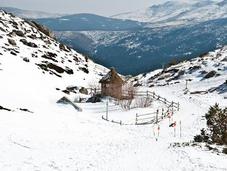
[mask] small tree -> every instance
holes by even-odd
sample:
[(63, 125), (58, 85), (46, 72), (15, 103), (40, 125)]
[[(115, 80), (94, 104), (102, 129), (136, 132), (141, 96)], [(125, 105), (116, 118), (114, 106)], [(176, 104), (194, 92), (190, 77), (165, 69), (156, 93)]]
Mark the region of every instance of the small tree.
[(223, 109), (220, 108), (218, 104), (213, 105), (215, 106), (210, 107), (209, 111), (208, 112), (205, 117), (206, 117), (207, 121), (207, 125), (209, 129), (211, 138), (214, 143), (222, 144), (226, 144), (227, 146), (227, 108)]
[(212, 143), (216, 143), (222, 145), (227, 145), (227, 108), (223, 109), (220, 108), (218, 104), (213, 105), (215, 106), (210, 107), (210, 108), (207, 114), (205, 115), (207, 122), (208, 129), (206, 130), (201, 130), (201, 135), (198, 135), (194, 137), (194, 140), (198, 142), (206, 142), (210, 141)]

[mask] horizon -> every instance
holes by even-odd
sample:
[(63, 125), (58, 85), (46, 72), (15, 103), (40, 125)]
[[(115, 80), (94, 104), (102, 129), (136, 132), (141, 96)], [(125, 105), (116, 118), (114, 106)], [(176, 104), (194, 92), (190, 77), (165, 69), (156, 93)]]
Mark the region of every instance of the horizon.
[[(108, 17), (111, 16), (123, 13), (125, 13), (138, 10), (147, 8), (153, 5), (157, 5), (169, 1), (167, 0), (140, 0), (142, 1), (134, 0), (124, 0), (123, 2), (119, 0), (108, 2), (104, 0), (96, 0), (91, 2), (87, 0), (67, 0), (67, 2), (64, 2), (60, 1), (56, 2), (53, 0), (46, 1), (44, 0), (33, 0), (32, 2), (29, 0), (20, 0), (19, 2), (15, 0), (0, 0), (1, 7), (7, 7), (20, 9), (24, 10), (35, 11), (50, 13), (57, 14), (70, 14), (89, 13)], [(191, 2), (188, 0), (183, 0), (183, 2)], [(174, 0), (172, 1), (176, 1), (178, 0)], [(196, 1), (198, 0), (194, 0), (192, 1)], [(173, 0), (168, 0), (171, 1)]]

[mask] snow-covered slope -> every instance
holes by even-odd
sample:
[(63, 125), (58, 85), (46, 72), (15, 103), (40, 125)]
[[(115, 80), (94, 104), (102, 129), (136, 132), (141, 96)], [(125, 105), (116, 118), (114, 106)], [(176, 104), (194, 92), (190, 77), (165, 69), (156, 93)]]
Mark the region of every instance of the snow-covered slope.
[(152, 23), (151, 26), (152, 27), (155, 25), (172, 25), (189, 24), (189, 23), (205, 21), (220, 18), (226, 18), (227, 16), (227, 2), (226, 0), (220, 1), (222, 2), (218, 1), (202, 0), (204, 1), (182, 1), (184, 2), (178, 1), (169, 1), (159, 5), (154, 5), (146, 9), (136, 11), (123, 14), (121, 14), (113, 16), (115, 18), (135, 20), (138, 21)]
[[(0, 170), (9, 171), (20, 170), (27, 171), (36, 170), (55, 171), (90, 170), (94, 171), (119, 170), (150, 170), (173, 171), (191, 170), (196, 171), (207, 170), (222, 171), (227, 169), (226, 155), (210, 152), (204, 147), (183, 146), (177, 147), (173, 145), (176, 141), (188, 144), (205, 124), (202, 117), (210, 105), (221, 100), (222, 105), (226, 104), (222, 96), (215, 93), (197, 98), (182, 94), (182, 84), (176, 84), (152, 87), (151, 90), (170, 100), (180, 102), (180, 110), (174, 114), (171, 120), (165, 119), (157, 125), (138, 126), (134, 125), (119, 125), (104, 121), (101, 116), (105, 114), (106, 102), (94, 104), (88, 103), (79, 104), (84, 112), (78, 112), (71, 106), (56, 104), (56, 100), (65, 95), (62, 91), (67, 85), (78, 86), (85, 86), (98, 80), (105, 69), (66, 47), (40, 32), (37, 28), (20, 19), (1, 12), (0, 17), (0, 97)], [(154, 102), (151, 107), (133, 109), (128, 111), (120, 110), (113, 102), (109, 102), (109, 119), (125, 119), (134, 121), (136, 113), (156, 111), (160, 105)], [(215, 61), (210, 64), (213, 71), (214, 62), (220, 63), (220, 76), (213, 78), (226, 78), (226, 67), (224, 53), (220, 57), (204, 57), (204, 59), (211, 59)], [(175, 137), (173, 128), (169, 127), (169, 122), (177, 122)], [(227, 50), (223, 49), (213, 53), (214, 55)], [(144, 91), (151, 89), (147, 87), (139, 87)], [(182, 124), (182, 135), (179, 126), (180, 120)], [(147, 81), (148, 79), (141, 76), (141, 80)], [(196, 81), (196, 85), (200, 86), (200, 81)]]
[(157, 70), (153, 72), (146, 74), (141, 75), (136, 78), (138, 85), (146, 85), (150, 87), (157, 86), (162, 86), (178, 84), (186, 88), (186, 81), (188, 90), (185, 90), (185, 93), (194, 94), (202, 94), (215, 93), (220, 94), (224, 97), (227, 97), (227, 46), (226, 46), (213, 52), (208, 53), (204, 54), (197, 58), (187, 61), (182, 62), (176, 65), (171, 66), (163, 70)]
[[(55, 39), (51, 37), (51, 33), (45, 28), (34, 23), (30, 23), (17, 17), (12, 16), (4, 12), (0, 12), (0, 73), (1, 81), (0, 92), (1, 94), (0, 105), (11, 107), (13, 108), (18, 107), (26, 107), (31, 109), (29, 110), (35, 110), (33, 107), (41, 102), (46, 102), (50, 101), (54, 103), (65, 94), (62, 91), (68, 86), (86, 86), (94, 82), (98, 82), (105, 70), (105, 68), (94, 63), (89, 59), (62, 44), (58, 43)], [(50, 36), (45, 35), (44, 33), (49, 34)]]
[(11, 13), (19, 17), (24, 18), (36, 19), (39, 18), (53, 18), (63, 16), (64, 14), (49, 13), (47, 12), (37, 11), (25, 10), (16, 8), (8, 7), (0, 7), (0, 9), (1, 9), (9, 13)]

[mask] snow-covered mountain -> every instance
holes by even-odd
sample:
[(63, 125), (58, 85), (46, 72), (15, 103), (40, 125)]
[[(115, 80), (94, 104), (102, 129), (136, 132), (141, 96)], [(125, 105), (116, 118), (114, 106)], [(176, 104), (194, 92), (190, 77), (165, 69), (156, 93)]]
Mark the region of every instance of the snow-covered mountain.
[[(128, 74), (135, 75), (157, 69), (168, 63), (174, 59), (180, 60), (193, 58), (203, 53), (213, 50), (226, 44), (227, 31), (227, 11), (226, 0), (218, 2), (216, 1), (204, 0), (202, 1), (194, 1), (190, 2), (180, 1), (170, 1), (160, 5), (153, 6), (145, 10), (139, 11), (147, 14), (135, 15), (146, 19), (138, 19), (138, 21), (126, 20), (124, 19), (132, 19), (135, 17), (124, 17), (119, 16), (120, 19), (116, 19), (88, 14), (79, 14), (66, 16), (55, 18), (37, 19), (37, 21), (45, 25), (55, 31), (57, 39), (82, 53), (88, 54), (95, 61), (107, 67), (114, 67), (122, 74)], [(127, 64), (130, 60), (130, 65)]]
[(194, 94), (204, 94), (215, 93), (220, 94), (224, 97), (227, 97), (227, 45), (222, 48), (202, 55), (189, 61), (185, 61), (175, 65), (173, 65), (167, 68), (154, 71), (150, 73), (140, 75), (135, 79), (138, 86), (147, 86), (151, 87), (158, 86), (162, 86), (181, 85), (183, 90), (185, 87), (185, 93)]
[(204, 0), (200, 1), (196, 0), (197, 1), (168, 1), (162, 4), (158, 5), (154, 5), (146, 9), (144, 9), (127, 13), (115, 15), (111, 17), (122, 19), (127, 19), (134, 20), (142, 22), (146, 22), (151, 23), (149, 27), (159, 26), (174, 25), (191, 24), (197, 22), (205, 21), (215, 19), (222, 18), (226, 18), (227, 16), (227, 0), (219, 1)]
[[(61, 41), (71, 46), (72, 47), (90, 55), (96, 61), (108, 67), (114, 66), (121, 74), (130, 74), (135, 75), (157, 69), (167, 64), (174, 59), (178, 60), (189, 59), (199, 56), (199, 55), (218, 48), (226, 44), (227, 42), (227, 19), (218, 19), (199, 23), (197, 24), (178, 27), (166, 27), (141, 29), (132, 31), (133, 30), (125, 31), (91, 31), (75, 32), (73, 31), (57, 32), (56, 35)], [(128, 64), (130, 60), (130, 66)]]
[(36, 19), (36, 21), (43, 24), (56, 31), (70, 31), (68, 30), (75, 31), (90, 31), (94, 30), (109, 31), (133, 30), (142, 29), (144, 25), (141, 23), (136, 21), (117, 19), (87, 13), (80, 13), (82, 14), (66, 15), (61, 17), (53, 18), (46, 18)]
[(65, 14), (50, 13), (46, 12), (38, 11), (27, 10), (21, 9), (10, 7), (0, 7), (0, 9), (5, 11), (9, 13), (11, 13), (19, 17), (24, 18), (36, 19), (37, 18), (53, 18), (62, 16)]
[(53, 104), (61, 97), (65, 95), (66, 87), (71, 86), (86, 86), (99, 80), (105, 71), (105, 68), (92, 62), (91, 60), (62, 44), (56, 41), (51, 32), (46, 28), (33, 22), (29, 22), (1, 11), (0, 14), (0, 76), (1, 80), (0, 93), (1, 94), (0, 105), (6, 106), (14, 108), (17, 103), (21, 105), (16, 107), (25, 107), (25, 106), (31, 110), (37, 110), (37, 104), (42, 101), (44, 104), (50, 100)]
[[(106, 69), (56, 41), (49, 30), (35, 23), (31, 23), (3, 12), (0, 12), (0, 104), (0, 170), (48, 170), (53, 171), (60, 170), (69, 171), (76, 170), (93, 171), (108, 170), (113, 171), (120, 170), (151, 170), (170, 171), (193, 170), (197, 171), (206, 170), (222, 171), (227, 169), (226, 156), (221, 153), (208, 151), (205, 145), (190, 144), (193, 137), (206, 125), (203, 117), (210, 105), (219, 102), (222, 106), (226, 106), (225, 91), (223, 83), (226, 79), (226, 47), (192, 61), (173, 66), (186, 71), (185, 78), (196, 78), (194, 87), (200, 90), (206, 89), (214, 86), (218, 87), (206, 94), (201, 95), (195, 94), (184, 94), (184, 76), (178, 80), (182, 83), (150, 87), (139, 87), (143, 91), (150, 90), (167, 99), (175, 101), (180, 103), (180, 107), (170, 119), (163, 119), (159, 124), (145, 125), (119, 125), (103, 120), (102, 116), (106, 114), (106, 106), (110, 109), (108, 113), (110, 119), (125, 120), (135, 123), (136, 114), (156, 112), (167, 105), (154, 101), (148, 108), (136, 108), (126, 111), (110, 100), (107, 106), (105, 101), (98, 103), (78, 103), (84, 111), (78, 112), (71, 106), (56, 104), (56, 100), (66, 95), (73, 99), (74, 95), (70, 96), (65, 88), (70, 85), (70, 90), (77, 91), (77, 87), (93, 84), (98, 81)], [(190, 76), (188, 67), (198, 65), (202, 68), (196, 68), (207, 71), (201, 76), (195, 71)], [(153, 73), (137, 77), (140, 82), (151, 86), (149, 79)], [(217, 71), (211, 78), (203, 79), (212, 70)], [(176, 128), (169, 127), (170, 122), (176, 122)], [(164, 71), (171, 73), (170, 67)], [(192, 87), (192, 81), (189, 85), (189, 91)]]

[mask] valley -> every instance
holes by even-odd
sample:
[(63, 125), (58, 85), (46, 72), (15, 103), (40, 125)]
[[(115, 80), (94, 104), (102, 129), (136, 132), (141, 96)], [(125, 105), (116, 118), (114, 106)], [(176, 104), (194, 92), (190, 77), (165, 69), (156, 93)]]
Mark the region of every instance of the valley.
[[(150, 22), (149, 16), (139, 16), (140, 12), (117, 15), (111, 18), (88, 14), (82, 14), (57, 16), (46, 13), (47, 18), (31, 17), (35, 21), (24, 19), (4, 11), (0, 10), (0, 146), (0, 170), (7, 171), (21, 170), (26, 171), (56, 171), (88, 170), (95, 171), (106, 170), (111, 171), (120, 170), (189, 171), (223, 171), (227, 170), (226, 153), (226, 144), (216, 143), (209, 138), (208, 142), (195, 140), (195, 136), (201, 134), (201, 129), (211, 131), (210, 124), (207, 120), (207, 113), (216, 103), (223, 111), (222, 116), (226, 116), (227, 98), (227, 42), (226, 27), (227, 21), (223, 12), (226, 7), (226, 0), (218, 5), (207, 1), (191, 5), (174, 15), (173, 12), (183, 4), (167, 3), (150, 7), (156, 24)], [(199, 9), (199, 4), (203, 12), (209, 7), (213, 11), (207, 19), (207, 12), (199, 18), (189, 15)], [(166, 9), (166, 13), (159, 17), (161, 9)], [(213, 12), (217, 10), (224, 9), (215, 16)], [(223, 117), (222, 123), (226, 124), (226, 117)], [(226, 127), (222, 127), (222, 132), (226, 133)], [(189, 19), (184, 19), (185, 12)], [(119, 95), (117, 99), (113, 94)], [(222, 142), (227, 142), (224, 137)], [(191, 10), (187, 8), (194, 6)]]

